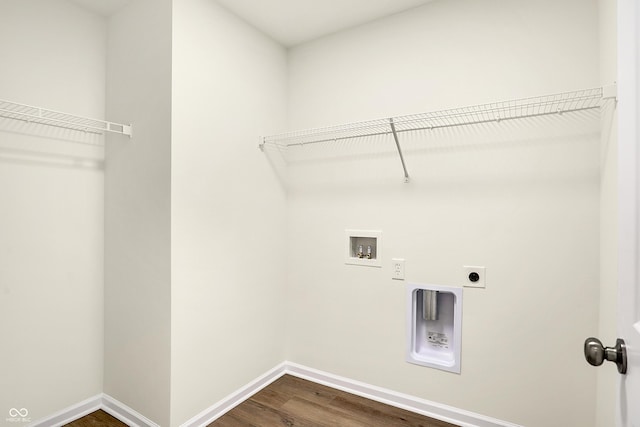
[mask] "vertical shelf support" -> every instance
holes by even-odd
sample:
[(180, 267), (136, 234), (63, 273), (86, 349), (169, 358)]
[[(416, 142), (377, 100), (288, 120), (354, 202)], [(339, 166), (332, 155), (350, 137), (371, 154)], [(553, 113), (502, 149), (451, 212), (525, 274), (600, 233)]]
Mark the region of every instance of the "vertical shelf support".
[(393, 118), (389, 118), (389, 121), (391, 129), (395, 142), (398, 152), (402, 165), (405, 179), (404, 180), (405, 183), (408, 183), (410, 179), (408, 173), (403, 155), (399, 141)]

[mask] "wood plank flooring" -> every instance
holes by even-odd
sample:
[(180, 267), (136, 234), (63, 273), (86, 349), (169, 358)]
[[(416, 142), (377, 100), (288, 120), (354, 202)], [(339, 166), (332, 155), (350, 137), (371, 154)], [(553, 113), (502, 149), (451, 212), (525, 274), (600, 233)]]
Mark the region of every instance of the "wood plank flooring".
[(102, 410), (99, 410), (68, 424), (65, 426), (78, 427), (127, 427), (127, 425), (118, 420)]
[(339, 427), (457, 427), (452, 424), (440, 421), (324, 386), (292, 376), (285, 375), (212, 423), (207, 427)]
[[(208, 427), (458, 427), (454, 425), (440, 421), (324, 386), (286, 374), (209, 425)], [(67, 425), (71, 427), (125, 427), (127, 426), (101, 409)]]

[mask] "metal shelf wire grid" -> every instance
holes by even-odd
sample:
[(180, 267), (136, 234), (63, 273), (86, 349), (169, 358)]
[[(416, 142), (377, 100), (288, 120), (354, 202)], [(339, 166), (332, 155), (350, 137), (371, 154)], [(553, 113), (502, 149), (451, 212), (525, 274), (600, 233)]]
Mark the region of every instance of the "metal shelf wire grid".
[(603, 97), (603, 87), (595, 88), (513, 100), (449, 109), (438, 111), (372, 120), (315, 129), (296, 131), (263, 137), (260, 145), (273, 145), (281, 148), (326, 142), (393, 134), (392, 122), (397, 133), (461, 126), (540, 116), (573, 112), (600, 108)]
[(102, 120), (82, 117), (37, 107), (17, 103), (10, 101), (0, 99), (0, 117), (64, 128), (91, 133), (100, 134), (107, 132), (131, 136), (131, 126)]

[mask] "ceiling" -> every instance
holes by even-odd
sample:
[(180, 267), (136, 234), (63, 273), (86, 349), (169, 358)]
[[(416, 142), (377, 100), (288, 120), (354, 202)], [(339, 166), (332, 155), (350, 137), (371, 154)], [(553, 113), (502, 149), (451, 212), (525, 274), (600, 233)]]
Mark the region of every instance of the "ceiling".
[(258, 29), (283, 45), (289, 47), (349, 28), (428, 3), (433, 0), (215, 0), (220, 4)]
[[(428, 3), (433, 0), (210, 0), (216, 1), (225, 8), (284, 46), (289, 47), (394, 14)], [(70, 0), (81, 6), (103, 16), (109, 16), (134, 0)]]

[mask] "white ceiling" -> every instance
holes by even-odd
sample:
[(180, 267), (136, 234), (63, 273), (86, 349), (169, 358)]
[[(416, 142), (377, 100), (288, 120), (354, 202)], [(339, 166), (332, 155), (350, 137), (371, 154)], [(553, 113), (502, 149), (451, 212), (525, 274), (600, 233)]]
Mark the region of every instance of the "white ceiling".
[[(433, 0), (215, 0), (224, 7), (281, 44), (289, 47), (333, 33), (428, 3)], [(109, 16), (133, 0), (70, 0), (81, 6), (103, 16)]]
[(359, 25), (428, 3), (433, 0), (215, 0), (220, 4), (258, 29), (283, 45), (289, 47), (336, 32)]

